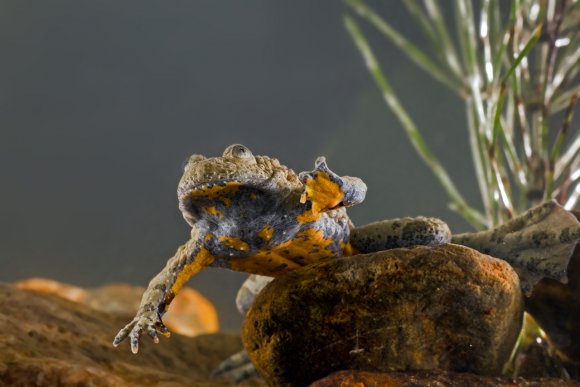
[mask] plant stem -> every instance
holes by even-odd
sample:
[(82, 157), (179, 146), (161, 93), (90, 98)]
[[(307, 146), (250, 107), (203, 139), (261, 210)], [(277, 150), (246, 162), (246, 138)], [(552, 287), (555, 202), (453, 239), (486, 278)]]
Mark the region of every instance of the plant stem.
[(481, 228), (485, 223), (481, 214), (472, 208), (467, 204), (438, 160), (430, 150), (416, 126), (406, 111), (400, 103), (391, 87), (379, 66), (375, 56), (359, 28), (352, 18), (345, 16), (345, 24), (351, 36), (355, 42), (364, 59), (366, 64), (382, 94), (385, 101), (401, 123), (416, 150), (425, 162), (431, 169), (442, 185), (450, 199), (452, 207), (468, 220), (474, 227)]

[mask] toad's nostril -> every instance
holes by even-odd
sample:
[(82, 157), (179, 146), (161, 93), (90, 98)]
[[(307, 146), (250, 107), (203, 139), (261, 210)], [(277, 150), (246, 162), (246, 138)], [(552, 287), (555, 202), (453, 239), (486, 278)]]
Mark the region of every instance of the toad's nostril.
[(193, 154), (195, 155), (192, 155), (182, 162), (182, 170), (185, 171), (188, 167), (194, 163), (202, 160), (205, 159), (205, 156), (197, 154)]

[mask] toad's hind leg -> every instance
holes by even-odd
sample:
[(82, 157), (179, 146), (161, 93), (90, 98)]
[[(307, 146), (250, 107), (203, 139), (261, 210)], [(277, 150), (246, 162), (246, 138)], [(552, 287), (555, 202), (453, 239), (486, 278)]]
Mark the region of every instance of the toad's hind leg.
[[(212, 373), (214, 376), (225, 377), (238, 383), (244, 380), (256, 376), (257, 372), (252, 364), (246, 351), (244, 350), (232, 355), (218, 365), (218, 366)], [(253, 303), (255, 298), (267, 284), (273, 280), (273, 278), (259, 275), (250, 275), (242, 285), (236, 297), (236, 305), (241, 314), (245, 316)]]
[(222, 377), (234, 381), (235, 383), (239, 383), (245, 380), (258, 376), (257, 370), (251, 362), (247, 351), (243, 350), (234, 354), (224, 361), (212, 372), (212, 376), (217, 377)]
[(267, 284), (271, 282), (274, 279), (271, 277), (256, 275), (252, 274), (244, 282), (238, 292), (236, 299), (236, 305), (239, 312), (244, 316), (245, 316), (253, 303), (255, 298)]
[(350, 237), (350, 243), (354, 249), (362, 253), (366, 253), (396, 248), (403, 247), (410, 247), (418, 245), (433, 245), (447, 243), (451, 240), (451, 233), (446, 223), (436, 218), (419, 217), (413, 218), (407, 217), (397, 219), (381, 221), (372, 223), (352, 229)]
[(516, 271), (520, 278), (522, 288), (528, 296), (537, 282), (546, 277), (565, 282), (567, 277), (567, 267), (576, 245), (580, 239), (580, 224), (576, 218), (554, 201), (549, 201), (532, 208), (509, 221), (492, 229), (479, 232), (454, 235), (452, 242), (473, 248), (484, 253), (507, 261)]

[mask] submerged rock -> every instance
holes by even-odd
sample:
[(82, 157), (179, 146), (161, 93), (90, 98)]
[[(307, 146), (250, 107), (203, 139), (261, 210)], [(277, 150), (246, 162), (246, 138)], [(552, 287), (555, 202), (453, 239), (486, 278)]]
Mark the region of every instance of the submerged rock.
[[(45, 278), (30, 278), (14, 283), (17, 288), (53, 294), (68, 300), (89, 306), (96, 310), (121, 316), (125, 319), (131, 319), (137, 311), (145, 288), (118, 283), (105, 285), (95, 288), (87, 289)], [(172, 332), (191, 337), (206, 333), (213, 333), (219, 331), (219, 323), (216, 310), (210, 301), (192, 288), (183, 287), (171, 304), (168, 311), (163, 318), (165, 324)]]
[[(87, 306), (47, 294), (22, 290), (10, 285), (0, 284), (0, 303), (2, 310), (0, 317), (0, 385), (13, 386), (214, 386), (225, 386), (232, 385), (228, 380), (211, 378), (210, 373), (223, 359), (241, 349), (241, 340), (237, 334), (222, 333), (191, 338), (175, 335), (157, 345), (146, 341), (138, 355), (131, 354), (127, 348), (115, 349), (110, 342), (125, 319), (114, 315), (97, 311)], [(257, 381), (248, 385), (264, 385)]]
[(353, 371), (340, 371), (311, 384), (310, 387), (337, 387), (356, 386), (360, 387), (371, 386), (412, 387), (420, 386), (427, 387), (454, 386), (467, 386), (490, 387), (500, 386), (521, 387), (559, 387), (580, 385), (580, 383), (576, 383), (559, 379), (541, 378), (528, 379), (520, 378), (515, 379), (487, 376), (476, 375), (467, 373), (414, 371), (404, 372), (380, 373)]
[(257, 369), (269, 385), (306, 385), (335, 371), (347, 369), (383, 371), (412, 370), (436, 370), (465, 371), (489, 375), (499, 374), (513, 347), (521, 327), (523, 303), (517, 275), (507, 263), (462, 246), (450, 245), (390, 250), (324, 262), (297, 269), (272, 281), (258, 296), (244, 323), (243, 331), (244, 345)]
[[(577, 245), (568, 267), (568, 283), (564, 284), (550, 279), (544, 279), (537, 284), (530, 298), (526, 298), (526, 308), (547, 332), (554, 346), (558, 349), (556, 353), (571, 376), (575, 379), (580, 380), (580, 247)], [(527, 373), (532, 373), (538, 369), (534, 368)], [(575, 215), (580, 218), (580, 211)]]

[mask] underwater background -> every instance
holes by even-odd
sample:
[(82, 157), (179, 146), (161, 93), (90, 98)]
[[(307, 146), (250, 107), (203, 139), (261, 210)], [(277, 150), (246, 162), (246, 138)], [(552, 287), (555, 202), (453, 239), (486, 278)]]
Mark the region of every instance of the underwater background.
[[(144, 287), (188, 237), (190, 229), (177, 209), (176, 188), (183, 162), (190, 154), (219, 155), (228, 144), (243, 143), (256, 154), (268, 154), (297, 171), (311, 170), (316, 156), (325, 155), (331, 168), (339, 174), (361, 177), (369, 187), (366, 202), (348, 211), (356, 225), (386, 218), (421, 215), (442, 217), (456, 233), (471, 230), (465, 222), (447, 208), (447, 198), (432, 173), (417, 156), (398, 121), (386, 107), (343, 24), (344, 4), (338, 1), (154, 1), (134, 0), (28, 1), (0, 1), (0, 277), (0, 281), (14, 281), (30, 277), (45, 277), (85, 287), (120, 281)], [(480, 206), (468, 143), (464, 109), (456, 96), (416, 68), (394, 47), (377, 50), (396, 91), (466, 199), (476, 207)], [(199, 274), (188, 284), (203, 293), (217, 307), (222, 328), (238, 330), (241, 320), (233, 301), (246, 274), (211, 268)], [(413, 24), (402, 2), (370, 2), (400, 31), (421, 44), (420, 32)], [(378, 49), (390, 44), (368, 29), (368, 36)]]

